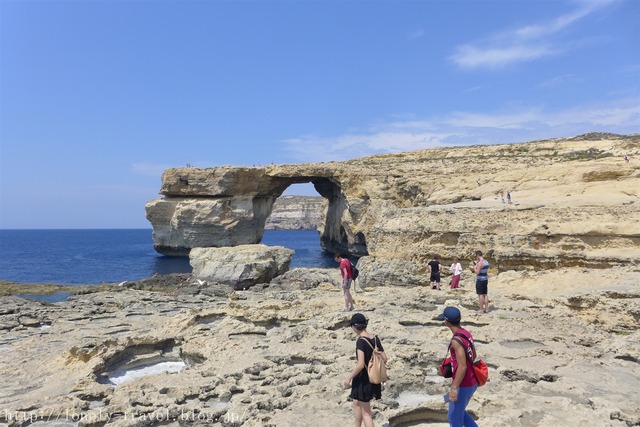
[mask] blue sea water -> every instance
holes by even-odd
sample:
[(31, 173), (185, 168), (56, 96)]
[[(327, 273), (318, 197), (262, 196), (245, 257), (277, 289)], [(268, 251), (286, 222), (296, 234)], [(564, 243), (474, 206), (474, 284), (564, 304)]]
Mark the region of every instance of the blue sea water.
[[(155, 272), (162, 274), (192, 272), (187, 258), (166, 257), (159, 254), (153, 248), (152, 233), (151, 229), (109, 229), (107, 230), (0, 230), (0, 279), (20, 283), (49, 283), (69, 285), (78, 285), (134, 281), (153, 276)], [(261, 243), (272, 246), (282, 246), (290, 248), (296, 251), (290, 267), (337, 267), (332, 257), (321, 249), (319, 236), (316, 230), (266, 230)]]

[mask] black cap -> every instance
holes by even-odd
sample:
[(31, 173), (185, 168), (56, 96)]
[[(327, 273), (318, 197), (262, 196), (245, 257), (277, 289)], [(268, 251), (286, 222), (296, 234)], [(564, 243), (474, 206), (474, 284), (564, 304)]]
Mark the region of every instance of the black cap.
[(359, 313), (355, 313), (352, 317), (350, 321), (350, 325), (359, 324), (365, 325), (367, 324), (367, 320), (363, 314)]

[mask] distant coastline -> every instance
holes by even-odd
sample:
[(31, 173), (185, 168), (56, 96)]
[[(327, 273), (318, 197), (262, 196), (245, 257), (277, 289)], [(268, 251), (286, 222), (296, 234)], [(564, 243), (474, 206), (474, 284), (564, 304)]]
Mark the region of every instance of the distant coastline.
[(266, 222), (265, 227), (266, 230), (316, 230), (323, 219), (323, 215), (327, 205), (327, 200), (320, 196), (280, 196), (274, 203), (272, 211)]

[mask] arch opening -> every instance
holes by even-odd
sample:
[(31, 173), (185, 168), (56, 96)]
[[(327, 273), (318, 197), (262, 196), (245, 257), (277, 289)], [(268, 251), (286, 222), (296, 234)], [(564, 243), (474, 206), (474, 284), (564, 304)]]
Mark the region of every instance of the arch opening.
[[(348, 205), (339, 182), (330, 178), (307, 176), (291, 178), (288, 183), (284, 182), (282, 188), (280, 197), (274, 201), (274, 205), (266, 218), (265, 230), (273, 229), (275, 221), (273, 215), (277, 218), (279, 209), (277, 201), (285, 197), (290, 197), (297, 193), (301, 194), (305, 197), (315, 198), (319, 196), (323, 198), (322, 207), (323, 211), (318, 218), (316, 229), (319, 237), (321, 250), (329, 254), (342, 253), (346, 255), (358, 256), (367, 255), (366, 242), (363, 233), (354, 234), (344, 226), (343, 218), (348, 214)], [(313, 215), (312, 208), (305, 212), (296, 212), (302, 216), (301, 223), (305, 222), (305, 214), (309, 217)], [(289, 216), (293, 216), (297, 213), (291, 212)], [(303, 206), (299, 208), (305, 210)]]

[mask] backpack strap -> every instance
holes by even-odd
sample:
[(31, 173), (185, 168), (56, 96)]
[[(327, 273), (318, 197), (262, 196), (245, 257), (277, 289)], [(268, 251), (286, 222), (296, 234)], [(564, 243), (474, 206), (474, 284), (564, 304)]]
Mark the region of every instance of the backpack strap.
[[(359, 337), (359, 339), (361, 338), (370, 346), (373, 351), (377, 350), (377, 344), (376, 340), (377, 336), (374, 336), (374, 345), (371, 345), (371, 344), (368, 339), (366, 339), (363, 337)], [(374, 346), (375, 344), (375, 348)]]
[[(472, 343), (466, 335), (459, 333), (455, 333), (453, 338), (451, 339), (455, 340), (462, 345), (463, 345), (461, 341), (455, 337), (459, 336), (463, 338), (469, 343), (473, 353), (474, 357), (475, 360), (476, 356), (476, 352), (474, 344)], [(474, 366), (474, 362), (470, 357), (466, 351), (465, 352), (465, 356), (469, 363), (469, 367), (467, 369), (471, 368), (474, 375), (479, 384), (479, 381), (475, 372)]]
[(455, 337), (461, 337), (465, 339), (469, 344), (472, 349), (473, 355), (474, 361), (477, 356), (475, 346), (467, 336), (458, 332), (454, 334), (454, 337), (452, 340), (455, 340), (462, 345), (463, 345), (461, 341)]

